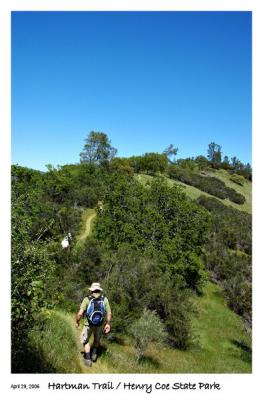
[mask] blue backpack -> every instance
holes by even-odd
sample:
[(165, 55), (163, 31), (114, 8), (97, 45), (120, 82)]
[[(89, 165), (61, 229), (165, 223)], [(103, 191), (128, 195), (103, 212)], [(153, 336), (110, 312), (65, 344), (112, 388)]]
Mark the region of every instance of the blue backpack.
[(104, 296), (103, 295), (98, 298), (94, 298), (93, 296), (88, 296), (89, 300), (89, 303), (86, 312), (86, 316), (88, 320), (91, 324), (96, 326), (101, 324), (103, 322), (105, 310), (104, 300)]

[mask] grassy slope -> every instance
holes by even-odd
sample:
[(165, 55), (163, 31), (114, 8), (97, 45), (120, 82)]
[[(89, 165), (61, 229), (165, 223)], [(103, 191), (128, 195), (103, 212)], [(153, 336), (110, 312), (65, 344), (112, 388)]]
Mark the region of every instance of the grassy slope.
[[(246, 202), (242, 205), (237, 204), (232, 202), (228, 199), (222, 200), (218, 198), (200, 190), (190, 185), (188, 185), (179, 181), (175, 181), (171, 179), (166, 178), (168, 184), (172, 185), (176, 184), (181, 187), (185, 192), (191, 199), (195, 199), (202, 195), (211, 196), (209, 197), (214, 197), (228, 206), (230, 205), (238, 210), (243, 211), (250, 213), (252, 212), (252, 186), (251, 182), (246, 181), (244, 186), (237, 185), (229, 180), (229, 176), (226, 170), (220, 170), (216, 171), (212, 170), (207, 173), (207, 175), (216, 177), (220, 179), (228, 186), (234, 189), (241, 194), (245, 196)], [(138, 181), (145, 184), (151, 180), (155, 178), (148, 175), (142, 174), (136, 174), (135, 176)]]
[(40, 332), (34, 332), (32, 339), (34, 345), (45, 360), (45, 364), (54, 369), (50, 372), (69, 373), (247, 373), (251, 372), (251, 345), (249, 337), (243, 332), (241, 319), (227, 308), (220, 289), (217, 285), (209, 283), (205, 289), (204, 296), (197, 298), (196, 302), (200, 311), (198, 317), (195, 317), (194, 324), (195, 329), (199, 336), (192, 348), (186, 351), (181, 351), (167, 347), (151, 345), (147, 350), (144, 360), (140, 365), (136, 364), (133, 346), (130, 338), (125, 337), (113, 342), (103, 339), (103, 353), (96, 363), (90, 368), (84, 367), (81, 353), (82, 347), (79, 341), (80, 329), (76, 329), (74, 325), (74, 315), (65, 313), (61, 311), (52, 311), (46, 328)]
[(137, 366), (134, 360), (134, 353), (131, 347), (127, 344), (124, 346), (115, 345), (110, 348), (111, 355), (110, 364), (119, 366), (111, 372), (121, 372), (164, 373), (247, 373), (251, 372), (251, 356), (249, 336), (244, 333), (242, 329), (242, 323), (239, 317), (226, 307), (221, 291), (217, 285), (209, 283), (206, 288), (204, 296), (196, 300), (200, 310), (199, 316), (194, 321), (195, 330), (199, 336), (194, 346), (189, 351), (182, 351), (153, 345), (149, 347), (143, 365)]
[[(200, 313), (193, 322), (194, 328), (197, 335), (196, 341), (192, 348), (186, 351), (182, 351), (162, 346), (150, 345), (141, 364), (136, 364), (134, 351), (131, 339), (126, 337), (113, 342), (103, 339), (104, 351), (96, 363), (90, 368), (84, 367), (81, 353), (82, 349), (79, 339), (81, 330), (76, 330), (74, 322), (74, 315), (60, 311), (49, 311), (49, 318), (44, 330), (38, 331), (33, 331), (31, 335), (32, 346), (39, 357), (32, 367), (34, 372), (83, 373), (247, 373), (251, 372), (251, 345), (249, 336), (243, 332), (241, 319), (226, 306), (221, 290), (217, 285), (209, 283), (205, 289), (204, 296), (195, 299)], [(92, 224), (96, 215), (95, 210), (89, 208), (83, 213), (82, 222), (82, 228), (78, 239), (78, 243), (82, 242), (91, 232)], [(251, 210), (251, 184), (249, 183), (243, 188), (236, 188), (236, 184), (229, 182), (228, 177), (224, 175), (224, 171), (216, 171), (213, 175), (225, 181), (228, 186), (238, 189), (248, 200), (245, 211)], [(190, 197), (194, 199), (204, 193), (191, 186), (176, 181)], [(154, 178), (140, 174), (135, 177), (144, 184)], [(167, 178), (167, 182), (172, 186), (176, 183), (172, 180)], [(240, 209), (240, 206), (230, 203), (235, 207)], [(226, 205), (228, 201), (223, 201)]]
[(229, 205), (231, 205), (242, 211), (247, 211), (245, 212), (251, 213), (252, 211), (252, 183), (246, 179), (243, 186), (241, 186), (233, 182), (229, 179), (229, 175), (227, 171), (221, 169), (216, 171), (211, 169), (208, 173), (209, 176), (214, 176), (220, 179), (228, 186), (234, 189), (241, 194), (246, 198), (246, 202), (242, 205), (235, 204), (228, 200), (223, 200), (224, 204)]
[(71, 323), (72, 317), (63, 312), (53, 311), (45, 311), (45, 316), (47, 319), (42, 329), (35, 329), (31, 331), (30, 336), (31, 345), (38, 357), (32, 365), (32, 372), (67, 373), (82, 373), (82, 365), (79, 358), (78, 350), (76, 340), (75, 333), (72, 329)]

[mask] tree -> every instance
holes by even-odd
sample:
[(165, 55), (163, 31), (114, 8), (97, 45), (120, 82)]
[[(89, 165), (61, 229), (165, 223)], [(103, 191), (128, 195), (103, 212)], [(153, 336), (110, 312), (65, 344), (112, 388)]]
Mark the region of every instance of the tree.
[(213, 168), (218, 168), (221, 163), (221, 159), (222, 155), (221, 146), (213, 142), (211, 142), (208, 146), (208, 157), (207, 157), (211, 164)]
[(198, 168), (200, 171), (204, 171), (207, 167), (208, 165), (208, 161), (206, 157), (202, 155), (200, 155), (195, 158), (195, 163), (197, 164)]
[(240, 160), (235, 156), (234, 156), (232, 157), (231, 158), (231, 163), (233, 168), (235, 169), (239, 169), (241, 164)]
[(114, 158), (117, 152), (115, 148), (111, 146), (110, 141), (105, 133), (91, 131), (87, 138), (85, 140), (84, 150), (80, 153), (80, 163), (89, 163), (102, 164)]
[(171, 164), (175, 164), (175, 159), (171, 159), (170, 157), (174, 157), (176, 156), (178, 152), (178, 148), (175, 148), (173, 144), (171, 144), (163, 151), (164, 152), (162, 153), (166, 155), (168, 159)]
[(153, 175), (159, 172), (159, 173), (163, 173), (166, 171), (167, 167), (167, 159), (166, 155), (162, 154), (154, 153), (145, 153), (141, 158), (141, 162), (142, 170), (147, 172), (147, 174)]
[(165, 154), (153, 153), (145, 153), (144, 155), (140, 156), (134, 156), (129, 158), (128, 160), (129, 164), (133, 169), (135, 173), (146, 173), (150, 175), (154, 175), (158, 173), (162, 173), (166, 172), (167, 168), (167, 164), (168, 160), (166, 155)]
[(224, 156), (223, 161), (221, 165), (221, 169), (222, 168), (226, 170), (230, 169), (230, 165), (229, 158), (228, 156)]
[(178, 159), (176, 163), (176, 165), (177, 165), (182, 168), (185, 169), (191, 170), (192, 171), (196, 168), (196, 164), (194, 160), (195, 159), (189, 158), (185, 158), (187, 159)]
[(187, 199), (186, 195), (176, 186), (169, 187), (163, 179), (156, 179), (146, 188), (134, 180), (123, 176), (113, 176), (112, 181), (104, 198), (104, 207), (103, 215), (98, 215), (96, 221), (95, 236), (109, 248), (117, 250), (121, 244), (129, 244), (130, 248), (149, 253), (151, 258), (154, 253), (158, 258), (160, 267), (164, 270), (170, 270), (181, 275), (189, 286), (198, 292), (202, 286), (203, 276), (202, 266), (194, 256), (200, 257), (202, 252), (201, 248), (205, 242), (209, 223), (209, 215), (203, 209)]
[(123, 174), (133, 175), (134, 169), (133, 171), (133, 167), (130, 164), (128, 159), (116, 157), (110, 163), (109, 170), (112, 172), (117, 172)]
[(251, 181), (252, 181), (252, 168), (250, 164), (248, 162), (245, 166), (244, 172), (243, 176)]

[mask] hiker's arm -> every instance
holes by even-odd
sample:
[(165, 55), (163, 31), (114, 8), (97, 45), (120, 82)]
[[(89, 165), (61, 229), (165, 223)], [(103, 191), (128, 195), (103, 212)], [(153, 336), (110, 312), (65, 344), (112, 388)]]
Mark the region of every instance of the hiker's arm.
[(87, 297), (85, 297), (82, 302), (80, 306), (80, 309), (77, 315), (76, 316), (76, 325), (77, 329), (79, 327), (79, 323), (85, 312), (85, 311), (87, 308), (89, 301)]
[(85, 310), (81, 310), (80, 308), (80, 310), (76, 316), (76, 327), (79, 327), (79, 323), (82, 317), (83, 317), (84, 311)]
[(112, 316), (111, 312), (107, 312), (106, 317), (107, 321), (104, 328), (105, 332), (105, 333), (109, 333), (111, 328), (110, 322), (111, 323)]

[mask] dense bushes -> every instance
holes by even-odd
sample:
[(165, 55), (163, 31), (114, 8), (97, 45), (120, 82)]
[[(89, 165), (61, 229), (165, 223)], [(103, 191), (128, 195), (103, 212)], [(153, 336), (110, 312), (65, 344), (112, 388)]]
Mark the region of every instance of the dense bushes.
[(226, 247), (235, 250), (240, 250), (250, 255), (252, 252), (252, 216), (245, 212), (240, 211), (232, 207), (226, 206), (216, 199), (204, 196), (200, 196), (197, 200), (198, 204), (203, 206), (212, 213), (212, 232), (216, 234), (216, 239), (223, 243)]
[(171, 179), (174, 179), (193, 186), (201, 190), (217, 197), (221, 199), (225, 199), (228, 198), (232, 201), (238, 204), (243, 204), (245, 201), (245, 197), (239, 193), (238, 194), (235, 190), (228, 187), (219, 179), (214, 177), (209, 177), (200, 175), (194, 172), (189, 169), (185, 169), (175, 166), (170, 166), (168, 169), (168, 174)]
[(53, 203), (70, 207), (95, 207), (104, 190), (104, 180), (103, 176), (105, 173), (104, 169), (91, 164), (81, 164), (77, 165), (67, 165), (56, 168), (49, 166), (48, 172), (44, 174), (40, 184), (44, 186), (43, 191), (45, 196), (45, 200)]
[(60, 280), (60, 269), (64, 267), (65, 263), (60, 264), (59, 253), (61, 251), (60, 242), (65, 233), (71, 231), (74, 236), (80, 220), (80, 213), (78, 209), (70, 207), (68, 183), (66, 177), (56, 176), (60, 173), (53, 171), (47, 175), (22, 167), (16, 166), (12, 167), (12, 245), (11, 278), (12, 336), (12, 372), (23, 372), (25, 360), (31, 352), (28, 337), (31, 329), (39, 323), (38, 316), (42, 308), (54, 307), (61, 299), (61, 285), (64, 280)]
[(98, 215), (95, 226), (95, 236), (106, 248), (106, 254), (113, 254), (110, 258), (103, 261), (107, 272), (103, 283), (113, 303), (115, 329), (123, 330), (139, 316), (145, 306), (152, 310), (156, 310), (159, 316), (165, 323), (167, 329), (174, 343), (183, 349), (188, 346), (191, 336), (190, 324), (192, 309), (190, 304), (191, 290), (201, 292), (207, 276), (201, 259), (202, 249), (205, 240), (209, 222), (208, 214), (190, 200), (175, 186), (169, 187), (160, 179), (154, 180), (147, 189), (134, 180), (115, 175), (110, 183), (105, 197), (103, 209)]
[(165, 154), (153, 153), (146, 153), (142, 156), (134, 156), (127, 159), (130, 165), (136, 173), (146, 173), (152, 175), (156, 174), (157, 173), (162, 173), (166, 172), (168, 161), (167, 157)]
[[(129, 332), (129, 327), (141, 318), (144, 309), (154, 313), (168, 334), (170, 343), (182, 348), (187, 348), (192, 339), (191, 322), (194, 310), (191, 299), (194, 293), (200, 294), (208, 276), (204, 262), (212, 277), (222, 283), (230, 306), (248, 321), (251, 316), (251, 272), (249, 267), (251, 262), (251, 218), (248, 214), (229, 208), (212, 198), (200, 198), (197, 204), (189, 199), (177, 185), (168, 186), (165, 180), (155, 178), (145, 187), (133, 179), (133, 170), (143, 171), (153, 174), (166, 171), (167, 155), (146, 154), (140, 158), (126, 160), (115, 158), (102, 166), (90, 164), (68, 165), (56, 168), (49, 166), (48, 172), (44, 173), (17, 166), (12, 167), (12, 364), (13, 372), (23, 372), (23, 361), (27, 356), (29, 348), (28, 337), (32, 325), (39, 332), (36, 316), (42, 308), (59, 306), (68, 311), (75, 311), (93, 281), (98, 281), (102, 284), (114, 310), (113, 332)], [(81, 212), (87, 207), (95, 208), (100, 200), (103, 207), (96, 207), (97, 215), (92, 235), (83, 242), (75, 245), (80, 223)], [(62, 250), (60, 243), (67, 232), (72, 232), (73, 240), (69, 251)], [(196, 179), (197, 174), (184, 170), (182, 179)], [(219, 180), (212, 178), (208, 180), (211, 187), (217, 187)], [(221, 185), (217, 189), (224, 197), (226, 189)], [(170, 171), (178, 173), (182, 169), (170, 167)], [(231, 197), (237, 194), (234, 190)]]
[(209, 239), (206, 244), (206, 265), (213, 279), (221, 283), (224, 289), (226, 298), (230, 307), (244, 319), (246, 326), (251, 327), (252, 317), (252, 271), (251, 267), (252, 239), (252, 220), (251, 215), (223, 205), (222, 203), (215, 199), (202, 196), (196, 201), (201, 205), (211, 212), (212, 222), (210, 230)]
[[(11, 303), (12, 323), (12, 334), (11, 338), (12, 344), (12, 372), (24, 372), (24, 361), (28, 356), (29, 347), (28, 344), (28, 334), (33, 326), (42, 307), (49, 307), (56, 292), (56, 283), (53, 282), (52, 277), (56, 268), (55, 263), (50, 259), (48, 249), (42, 245), (42, 243), (31, 239), (32, 235), (30, 231), (31, 223), (30, 216), (26, 216), (26, 210), (23, 215), (21, 211), (24, 201), (24, 197), (21, 199), (17, 198), (12, 210), (12, 242), (11, 293), (12, 299)], [(31, 201), (27, 198), (27, 205)], [(33, 208), (33, 204), (31, 204), (31, 209)]]
[(128, 159), (115, 157), (117, 158), (112, 159), (109, 165), (109, 169), (111, 172), (115, 172), (123, 174), (133, 175), (134, 171), (133, 166), (132, 168), (131, 164)]
[(53, 296), (56, 292), (56, 285), (52, 280), (52, 275), (56, 266), (52, 263), (46, 250), (40, 245), (31, 245), (22, 244), (21, 246), (13, 245), (12, 250), (14, 254), (12, 261), (12, 283), (11, 287), (12, 303), (11, 313), (12, 323), (11, 325), (12, 329), (11, 341), (12, 345), (12, 372), (25, 372), (24, 367), (24, 361), (28, 356), (29, 348), (28, 335), (34, 325), (38, 324), (38, 316), (43, 306), (47, 308), (52, 306), (53, 300)]
[[(98, 215), (95, 232), (96, 237), (110, 248), (115, 250), (123, 243), (128, 243), (130, 247), (141, 251), (150, 256), (158, 254), (160, 266), (163, 270), (168, 269), (176, 273), (185, 274), (192, 287), (197, 290), (202, 285), (203, 269), (199, 259), (206, 236), (208, 224), (208, 215), (202, 209), (186, 198), (185, 194), (175, 186), (169, 187), (161, 180), (153, 180), (148, 190), (134, 180), (129, 180), (115, 176), (112, 180), (106, 195), (103, 211)], [(188, 266), (187, 272), (181, 268), (182, 263)]]
[(158, 264), (158, 259), (150, 259), (143, 256), (137, 250), (132, 250), (127, 246), (121, 246), (117, 252), (108, 253), (103, 262), (105, 275), (102, 281), (105, 291), (111, 300), (112, 310), (114, 308), (113, 331), (118, 332), (129, 332), (130, 326), (140, 318), (143, 312), (144, 308), (157, 312), (157, 314), (166, 327), (174, 344), (182, 348), (186, 348), (189, 344), (192, 338), (191, 325), (191, 318), (193, 311), (193, 306), (191, 302), (191, 293), (180, 276), (175, 276), (169, 272), (162, 272)]
[[(65, 166), (56, 169), (50, 166), (48, 172), (44, 174), (37, 173), (18, 167), (13, 172), (13, 226), (13, 256), (12, 265), (13, 287), (12, 293), (13, 315), (12, 335), (13, 351), (13, 370), (18, 371), (23, 369), (23, 361), (29, 348), (28, 341), (30, 326), (37, 328), (38, 322), (33, 315), (44, 307), (53, 307), (57, 304), (67, 310), (73, 311), (86, 293), (91, 281), (100, 281), (109, 295), (114, 312), (114, 331), (128, 332), (128, 327), (139, 318), (145, 307), (151, 311), (155, 311), (169, 333), (170, 341), (182, 348), (187, 348), (191, 339), (191, 319), (193, 308), (191, 301), (192, 291), (200, 292), (206, 280), (206, 274), (201, 259), (202, 249), (209, 223), (208, 213), (191, 201), (176, 187), (169, 188), (162, 180), (156, 180), (147, 188), (137, 182), (127, 170), (120, 172), (119, 168), (128, 166), (116, 161), (114, 166), (100, 167), (84, 164), (77, 166)], [(88, 238), (84, 244), (68, 252), (61, 249), (60, 242), (65, 233), (71, 231), (74, 243), (80, 220), (80, 207), (97, 204), (97, 198), (103, 202), (103, 208), (97, 209), (98, 215), (94, 230), (96, 236)]]
[(232, 174), (229, 179), (233, 182), (241, 186), (243, 186), (245, 182), (245, 178), (244, 177), (237, 174)]

